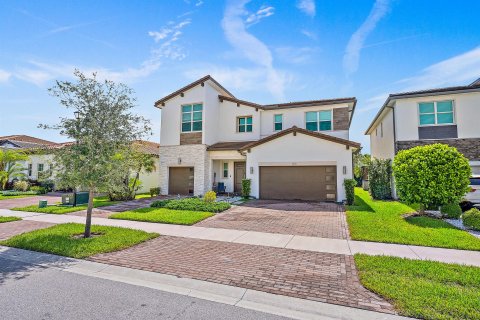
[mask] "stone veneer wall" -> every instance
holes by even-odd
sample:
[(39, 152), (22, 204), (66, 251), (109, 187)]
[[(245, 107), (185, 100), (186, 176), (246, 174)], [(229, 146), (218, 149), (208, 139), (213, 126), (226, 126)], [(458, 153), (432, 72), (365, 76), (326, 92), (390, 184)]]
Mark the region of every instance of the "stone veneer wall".
[(202, 143), (202, 132), (193, 132), (189, 133), (180, 133), (180, 145), (203, 144)]
[[(206, 149), (206, 145), (181, 145), (177, 146), (160, 146), (160, 162), (159, 169), (161, 194), (168, 194), (168, 181), (169, 167), (194, 167), (194, 195), (202, 195), (211, 188), (211, 183), (209, 182), (211, 174), (211, 162)], [(178, 159), (181, 158), (181, 164), (178, 164)]]
[(480, 161), (480, 138), (466, 138), (464, 139), (447, 139), (425, 140), (401, 141), (397, 141), (395, 146), (396, 152), (403, 150), (409, 149), (416, 146), (420, 146), (437, 143), (442, 143), (457, 148), (457, 150), (463, 154), (471, 161)]
[(334, 108), (333, 111), (333, 130), (349, 130), (349, 116), (348, 107), (344, 107), (346, 108)]

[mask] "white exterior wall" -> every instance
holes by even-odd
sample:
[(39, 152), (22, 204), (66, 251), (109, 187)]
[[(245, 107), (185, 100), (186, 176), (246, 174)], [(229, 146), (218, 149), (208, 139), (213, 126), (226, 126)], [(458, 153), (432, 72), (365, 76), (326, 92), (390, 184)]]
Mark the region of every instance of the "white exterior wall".
[[(261, 122), (260, 111), (256, 111), (256, 109), (252, 107), (241, 105), (237, 107), (236, 103), (224, 100), (226, 101), (221, 102), (219, 108), (219, 121), (217, 127), (219, 134), (217, 142), (226, 141), (252, 141), (260, 139), (260, 134)], [(252, 132), (237, 132), (237, 118), (242, 116), (252, 116), (252, 124), (253, 122)]]
[[(161, 146), (160, 149), (159, 177), (160, 181), (161, 194), (164, 195), (168, 194), (169, 171), (169, 167), (194, 167), (194, 195), (202, 195), (211, 189), (210, 177), (211, 175), (211, 165), (205, 145), (181, 145), (177, 146)], [(179, 165), (178, 159), (182, 159)]]
[(136, 192), (139, 193), (149, 193), (151, 188), (159, 187), (159, 173), (160, 163), (159, 158), (155, 159), (155, 170), (149, 173), (146, 172), (142, 170), (139, 175), (139, 179), (142, 183), (140, 189)]
[[(241, 155), (238, 151), (209, 151), (209, 157), (212, 162), (212, 180), (213, 178), (215, 183), (222, 182), (224, 183), (226, 188), (226, 192), (234, 192), (234, 162), (241, 162), (246, 160), (246, 157)], [(223, 164), (228, 162), (228, 177), (226, 178), (223, 177)], [(212, 181), (213, 186), (213, 180)]]
[[(316, 111), (331, 110), (338, 108), (348, 108), (348, 104), (337, 104), (333, 105), (326, 105), (295, 108), (274, 110), (261, 110), (261, 138), (268, 136), (276, 132), (274, 129), (274, 115), (279, 114), (283, 114), (283, 129), (287, 129), (295, 126), (306, 129), (305, 114), (307, 112)], [(333, 126), (333, 130), (329, 131), (320, 131), (322, 133), (349, 140), (349, 130), (336, 130)]]
[(372, 129), (372, 133), (370, 134), (371, 154), (372, 158), (383, 159), (393, 159), (395, 155), (394, 144), (394, 127), (393, 122), (394, 118), (392, 109), (387, 109), (384, 116), (379, 119), (377, 126)]
[[(26, 170), (24, 171), (28, 178), (28, 179), (37, 180), (38, 178), (38, 164), (43, 164), (44, 166), (44, 171), (46, 171), (50, 169), (50, 164), (53, 164), (53, 160), (54, 158), (53, 154), (30, 154), (28, 160), (24, 161), (21, 165), (25, 167)], [(32, 174), (28, 176), (28, 165), (32, 163)]]
[[(310, 165), (314, 166), (325, 165), (337, 165), (337, 200), (341, 201), (346, 198), (343, 183), (344, 179), (348, 179), (353, 178), (352, 167), (352, 148), (346, 149), (345, 145), (324, 140), (299, 133), (297, 135), (289, 134), (255, 147), (247, 154), (246, 173), (246, 177), (251, 180), (251, 196), (259, 198), (259, 167), (263, 165), (302, 166)], [(346, 166), (347, 173), (343, 175), (343, 166)], [(250, 172), (253, 167), (253, 174)]]

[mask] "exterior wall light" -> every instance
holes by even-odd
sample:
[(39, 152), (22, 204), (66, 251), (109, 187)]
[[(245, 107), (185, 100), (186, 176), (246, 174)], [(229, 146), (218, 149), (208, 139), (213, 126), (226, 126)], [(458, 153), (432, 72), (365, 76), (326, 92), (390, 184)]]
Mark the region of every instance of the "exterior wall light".
[(347, 173), (347, 167), (345, 166), (343, 166), (343, 174), (346, 175)]
[(182, 162), (182, 159), (180, 157), (177, 159), (178, 164), (179, 166)]
[(254, 172), (254, 168), (252, 167), (250, 167), (250, 174), (253, 174)]

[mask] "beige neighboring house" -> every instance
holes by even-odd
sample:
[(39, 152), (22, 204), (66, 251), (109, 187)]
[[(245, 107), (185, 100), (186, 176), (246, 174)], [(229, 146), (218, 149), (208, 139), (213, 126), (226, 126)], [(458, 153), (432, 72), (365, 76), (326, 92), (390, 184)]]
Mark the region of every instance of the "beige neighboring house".
[(386, 159), (393, 159), (397, 152), (417, 146), (435, 143), (443, 143), (455, 147), (468, 158), (474, 175), (480, 175), (480, 128), (479, 124), (480, 114), (480, 79), (469, 85), (390, 94), (365, 133), (370, 136), (371, 154), (373, 158)]
[[(0, 136), (0, 148), (5, 148), (23, 150), (28, 153), (29, 159), (21, 164), (26, 168), (25, 173), (28, 179), (34, 180), (38, 180), (40, 174), (52, 169), (52, 178), (56, 174), (53, 170), (53, 150), (70, 145), (75, 142), (58, 143), (25, 135), (11, 135), (9, 136)], [(150, 173), (143, 171), (140, 174), (141, 187), (137, 193), (144, 193), (149, 192), (150, 188), (158, 187), (159, 157), (159, 144), (153, 142), (141, 140), (136, 140), (133, 145), (138, 146), (139, 151), (152, 155), (155, 159), (155, 170)]]
[(210, 190), (219, 190), (223, 184), (226, 192), (241, 193), (242, 179), (247, 178), (251, 180), (251, 196), (263, 199), (313, 200), (324, 201), (341, 201), (345, 199), (343, 179), (352, 178), (352, 153), (360, 148), (359, 144), (350, 140), (349, 130), (356, 103), (356, 98), (345, 98), (295, 102), (265, 105), (238, 99), (210, 76), (206, 76), (156, 101), (155, 106), (161, 110), (160, 163), (160, 184), (162, 194), (185, 194), (202, 195)]

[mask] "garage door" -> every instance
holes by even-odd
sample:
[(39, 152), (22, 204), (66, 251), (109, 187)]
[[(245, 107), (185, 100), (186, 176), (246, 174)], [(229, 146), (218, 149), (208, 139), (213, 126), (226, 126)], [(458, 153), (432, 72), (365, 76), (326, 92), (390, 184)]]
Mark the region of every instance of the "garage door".
[(260, 198), (265, 199), (296, 200), (336, 201), (336, 166), (264, 166), (260, 168)]
[(193, 191), (194, 185), (194, 167), (169, 167), (169, 193), (174, 195), (178, 194), (185, 195), (189, 195), (193, 194), (194, 190)]

